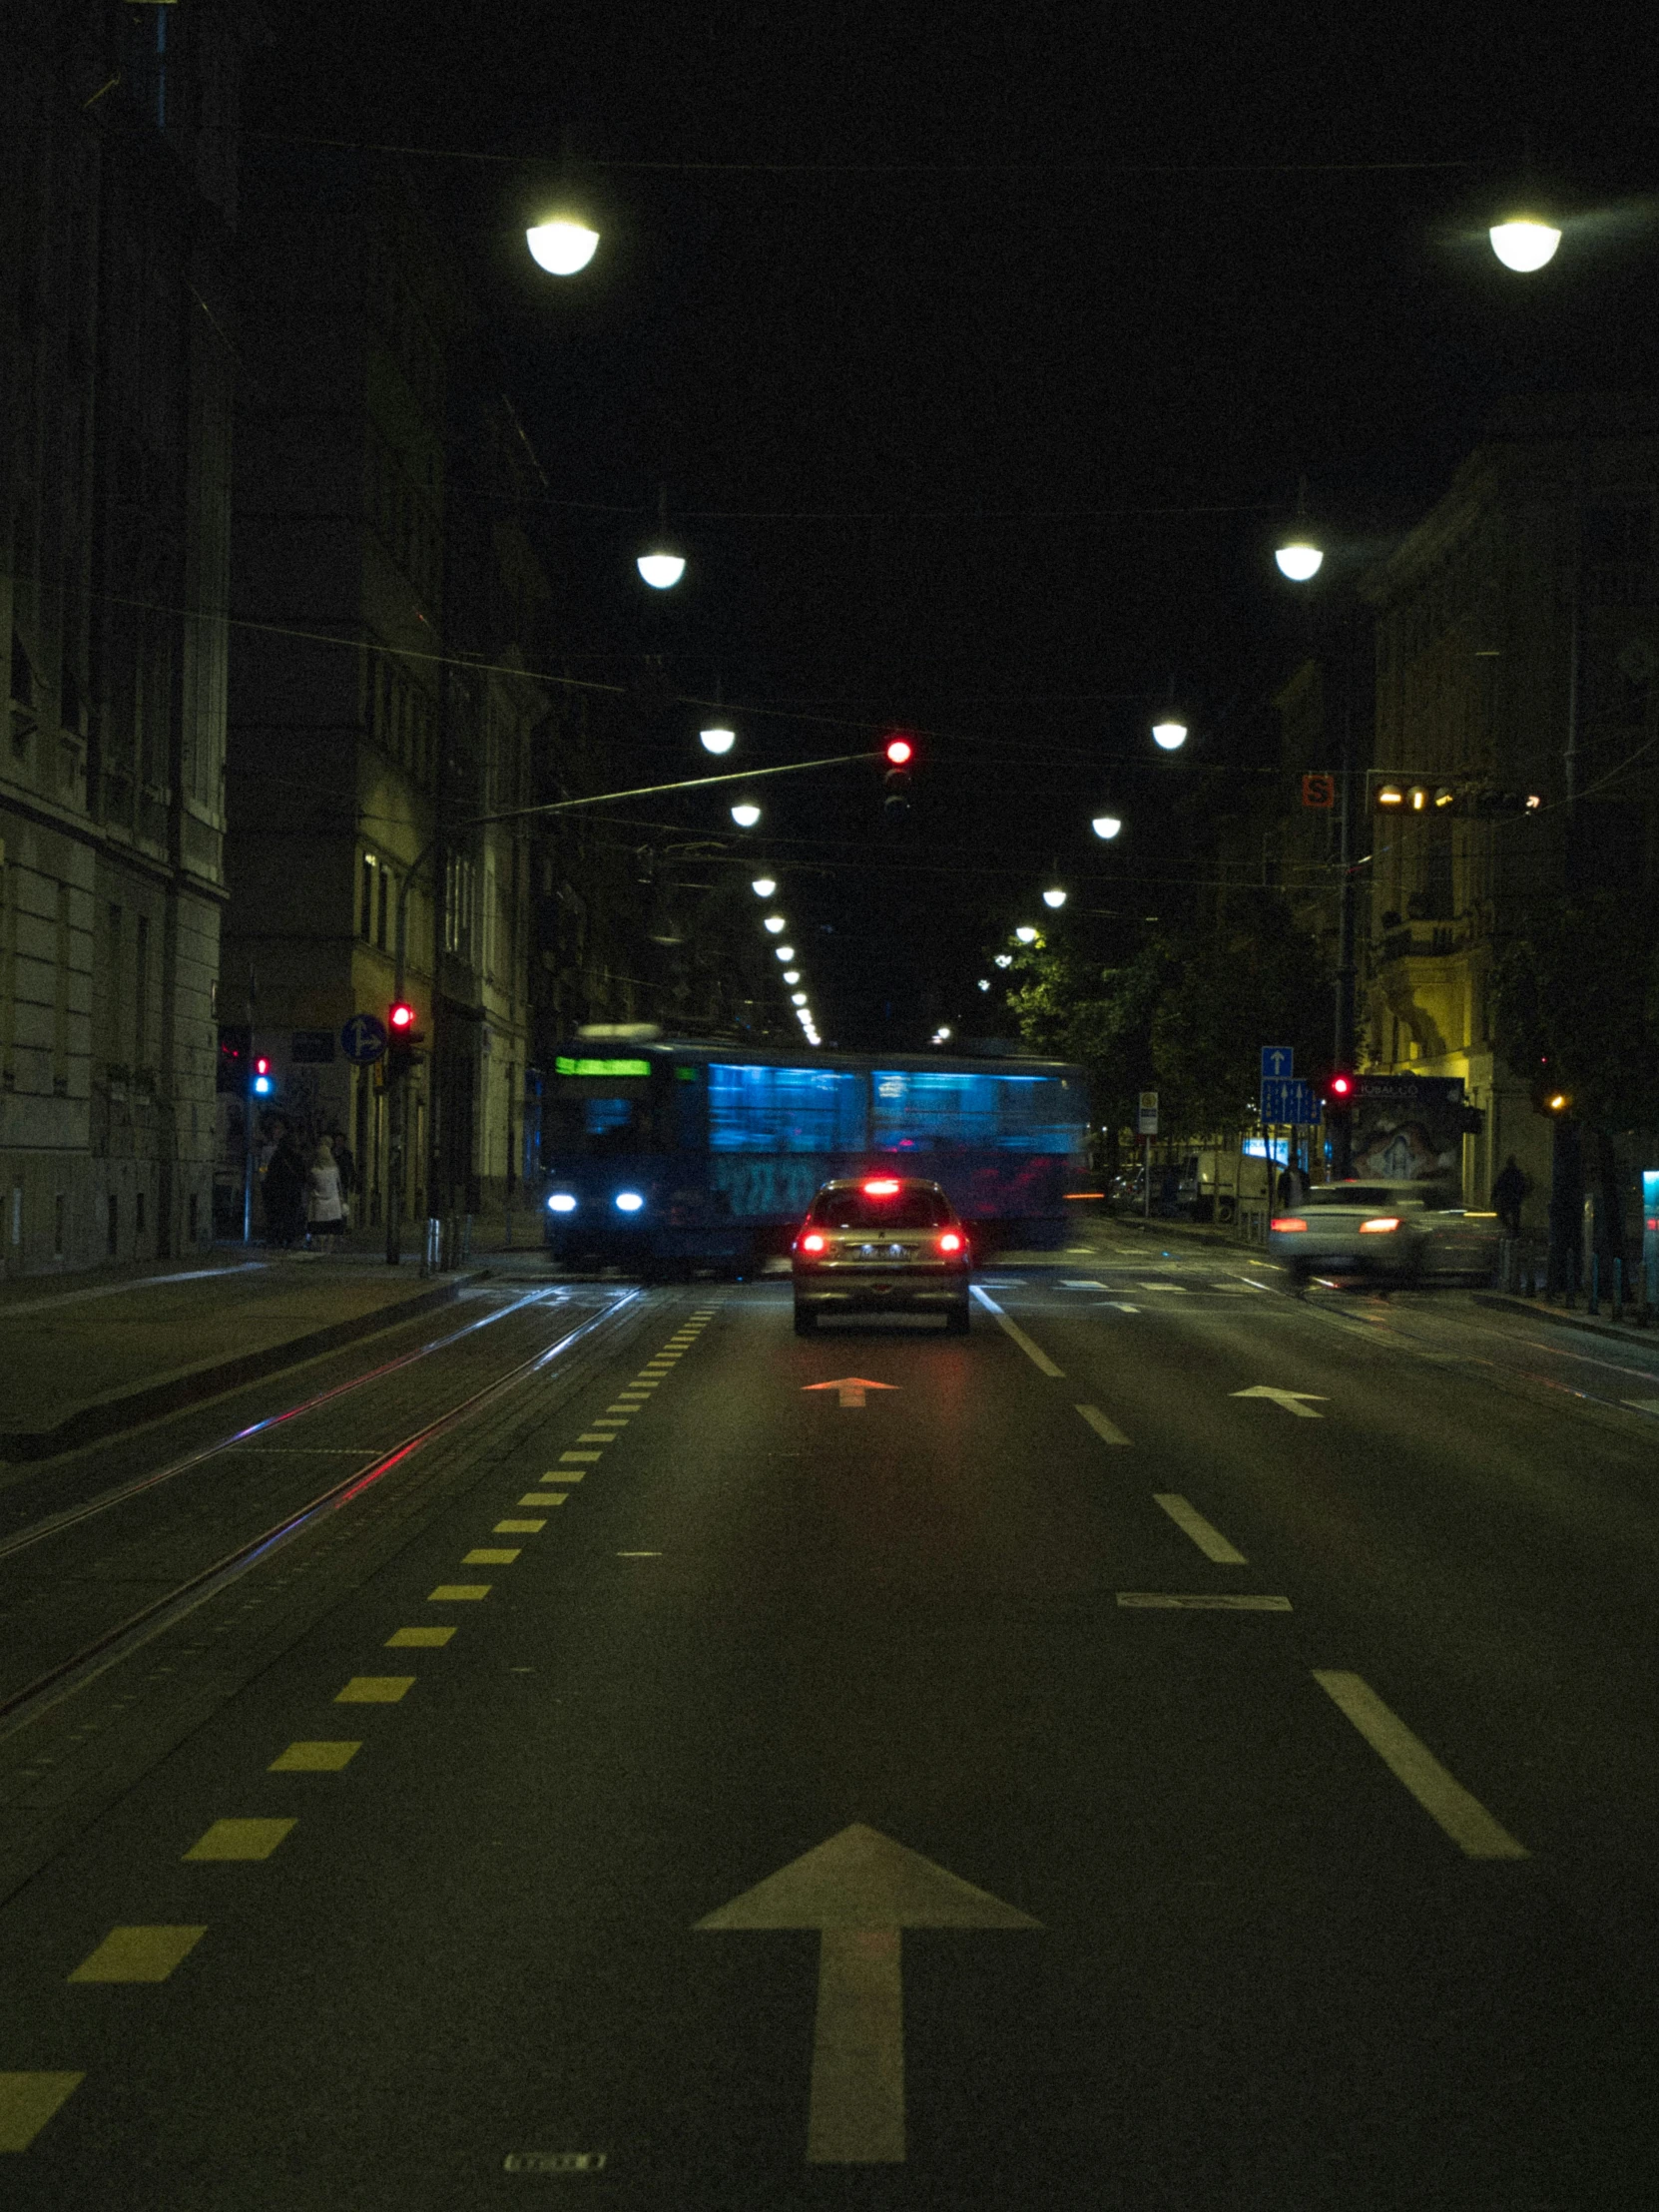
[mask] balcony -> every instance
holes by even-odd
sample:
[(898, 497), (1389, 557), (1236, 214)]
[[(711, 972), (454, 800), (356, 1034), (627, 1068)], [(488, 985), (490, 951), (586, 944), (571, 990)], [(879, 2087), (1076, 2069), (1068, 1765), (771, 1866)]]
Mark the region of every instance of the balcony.
[(1446, 957), (1462, 949), (1463, 941), (1459, 937), (1456, 925), (1450, 922), (1408, 924), (1385, 929), (1380, 942), (1379, 959), (1382, 962), (1408, 958)]

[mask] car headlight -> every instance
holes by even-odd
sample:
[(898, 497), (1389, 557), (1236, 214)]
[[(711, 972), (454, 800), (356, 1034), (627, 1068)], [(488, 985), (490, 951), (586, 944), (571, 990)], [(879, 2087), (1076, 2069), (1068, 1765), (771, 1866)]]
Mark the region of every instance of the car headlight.
[(559, 1214), (568, 1214), (575, 1211), (578, 1203), (575, 1197), (567, 1193), (556, 1193), (549, 1196), (546, 1203), (549, 1210)]
[(631, 1214), (636, 1213), (643, 1208), (645, 1201), (640, 1193), (629, 1189), (616, 1193), (614, 1203), (618, 1210)]

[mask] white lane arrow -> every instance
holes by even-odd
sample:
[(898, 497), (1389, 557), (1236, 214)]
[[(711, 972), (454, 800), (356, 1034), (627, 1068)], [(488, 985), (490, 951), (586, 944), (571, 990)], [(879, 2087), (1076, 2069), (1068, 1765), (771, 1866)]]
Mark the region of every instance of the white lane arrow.
[(820, 1930), (820, 1968), (809, 2108), (807, 2160), (811, 2163), (897, 2163), (905, 2159), (905, 2137), (900, 1933), (903, 1928), (1038, 1930), (1042, 1924), (862, 1824), (855, 1823), (696, 1924), (702, 1932)]
[(805, 1391), (834, 1389), (839, 1392), (838, 1404), (842, 1408), (862, 1408), (865, 1403), (865, 1392), (869, 1390), (883, 1390), (901, 1387), (865, 1379), (847, 1378), (803, 1386)]
[(1230, 1394), (1236, 1397), (1253, 1397), (1270, 1399), (1281, 1405), (1288, 1411), (1300, 1417), (1319, 1418), (1324, 1416), (1314, 1411), (1311, 1405), (1301, 1401), (1308, 1399), (1318, 1399), (1321, 1403), (1330, 1401), (1325, 1394), (1289, 1390), (1269, 1385), (1257, 1385)]

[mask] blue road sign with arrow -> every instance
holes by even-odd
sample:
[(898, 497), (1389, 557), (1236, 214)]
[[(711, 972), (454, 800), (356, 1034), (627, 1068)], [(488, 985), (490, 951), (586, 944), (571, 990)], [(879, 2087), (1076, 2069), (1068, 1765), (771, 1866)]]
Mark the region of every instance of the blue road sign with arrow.
[(1312, 1125), (1321, 1118), (1313, 1086), (1296, 1078), (1283, 1079), (1265, 1078), (1261, 1087), (1260, 1116), (1263, 1122), (1272, 1125)]
[(385, 1025), (378, 1017), (358, 1011), (347, 1018), (340, 1032), (341, 1047), (346, 1059), (356, 1064), (371, 1064), (385, 1054), (388, 1039)]
[(1288, 1046), (1264, 1045), (1261, 1049), (1261, 1077), (1264, 1085), (1270, 1081), (1290, 1078), (1294, 1072), (1294, 1049)]

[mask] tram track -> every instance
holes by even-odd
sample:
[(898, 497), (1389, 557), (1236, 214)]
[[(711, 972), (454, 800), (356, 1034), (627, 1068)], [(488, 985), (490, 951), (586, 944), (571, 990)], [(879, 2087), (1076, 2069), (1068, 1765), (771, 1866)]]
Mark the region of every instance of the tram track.
[[(592, 1353), (636, 1310), (642, 1293), (629, 1289), (571, 1328), (379, 1449), (349, 1453), (362, 1463), (90, 1637), (0, 1699), (0, 1741), (10, 1738), (303, 1535), (365, 1495), (418, 1453), (555, 1365), (583, 1352)], [(495, 1322), (551, 1300), (544, 1288), (497, 1311), (299, 1403), (168, 1465), (16, 1532), (0, 1549), (0, 1559), (24, 1551), (245, 1445), (249, 1439), (334, 1404), (338, 1399), (454, 1346)]]

